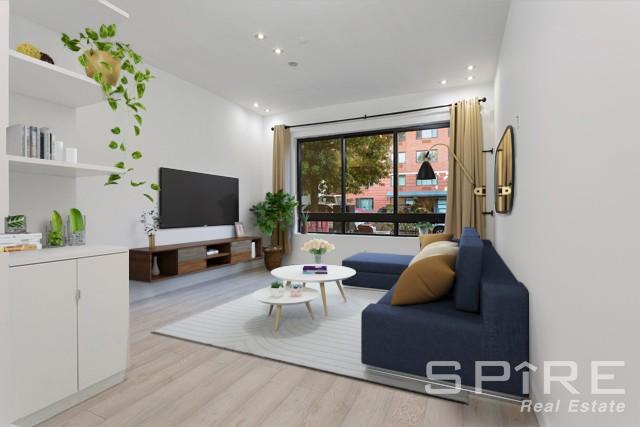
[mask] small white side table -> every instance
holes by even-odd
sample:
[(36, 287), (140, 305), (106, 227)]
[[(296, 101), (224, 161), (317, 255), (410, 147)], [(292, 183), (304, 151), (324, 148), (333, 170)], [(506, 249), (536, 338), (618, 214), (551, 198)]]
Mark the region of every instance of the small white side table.
[(282, 305), (305, 304), (310, 318), (313, 320), (313, 313), (309, 302), (318, 297), (319, 296), (319, 292), (313, 289), (307, 288), (302, 288), (302, 296), (294, 297), (289, 296), (289, 290), (286, 288), (284, 295), (280, 297), (272, 297), (271, 294), (270, 288), (264, 288), (256, 291), (252, 294), (261, 302), (270, 305), (269, 312), (269, 317), (271, 314), (275, 305), (275, 319), (274, 330), (278, 333), (280, 325)]

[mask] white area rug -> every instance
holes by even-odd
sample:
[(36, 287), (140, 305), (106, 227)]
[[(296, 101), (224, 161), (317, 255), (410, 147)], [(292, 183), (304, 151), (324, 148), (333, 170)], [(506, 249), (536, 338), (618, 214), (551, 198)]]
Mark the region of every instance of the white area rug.
[[(256, 300), (252, 295), (246, 296), (158, 329), (155, 333), (294, 364), (361, 379), (366, 379), (365, 366), (361, 362), (361, 312), (367, 305), (377, 302), (385, 292), (346, 287), (347, 303), (343, 301), (334, 283), (326, 283), (328, 316), (323, 316), (321, 296), (311, 302), (315, 320), (309, 318), (304, 304), (283, 306), (280, 332), (274, 332), (274, 314), (268, 316), (269, 306)], [(317, 289), (315, 285), (308, 286)]]

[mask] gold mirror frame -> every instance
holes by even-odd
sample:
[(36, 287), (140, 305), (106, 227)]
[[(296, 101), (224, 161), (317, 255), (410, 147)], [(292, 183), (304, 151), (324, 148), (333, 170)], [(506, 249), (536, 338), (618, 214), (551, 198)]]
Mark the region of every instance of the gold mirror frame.
[(495, 159), (495, 178), (494, 182), (495, 198), (495, 209), (496, 213), (507, 214), (512, 211), (514, 194), (514, 139), (513, 126), (507, 126), (501, 138), (496, 150)]

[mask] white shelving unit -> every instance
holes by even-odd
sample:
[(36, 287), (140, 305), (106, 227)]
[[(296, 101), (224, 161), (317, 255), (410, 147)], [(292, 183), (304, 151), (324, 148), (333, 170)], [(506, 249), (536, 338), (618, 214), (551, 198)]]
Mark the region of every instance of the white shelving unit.
[(10, 91), (72, 108), (80, 107), (97, 103), (104, 100), (100, 86), (93, 80), (86, 76), (46, 62), (25, 55), (14, 50), (9, 50), (10, 67), (9, 71)]
[(50, 29), (60, 32), (66, 32), (70, 34), (81, 31), (87, 26), (96, 28), (101, 24), (121, 23), (129, 19), (129, 13), (119, 7), (118, 3), (126, 3), (122, 0), (51, 0), (47, 1), (39, 0), (19, 0), (11, 3), (11, 12), (19, 15)]
[(79, 163), (75, 164), (59, 161), (39, 159), (8, 155), (9, 169), (12, 172), (30, 173), (33, 174), (55, 176), (76, 178), (80, 177), (108, 175), (122, 173), (122, 169), (98, 165), (86, 164)]

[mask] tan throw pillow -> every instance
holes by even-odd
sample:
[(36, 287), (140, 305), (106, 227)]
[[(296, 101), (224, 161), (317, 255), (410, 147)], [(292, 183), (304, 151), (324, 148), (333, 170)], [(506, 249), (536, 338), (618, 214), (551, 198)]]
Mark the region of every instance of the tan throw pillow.
[(438, 234), (429, 234), (423, 235), (419, 237), (420, 241), (420, 247), (421, 249), (426, 246), (432, 243), (442, 241), (450, 241), (454, 238), (452, 233), (440, 233)]
[(427, 303), (438, 299), (448, 294), (453, 285), (455, 276), (454, 268), (456, 256), (452, 255), (439, 255), (425, 258), (411, 265), (402, 273), (395, 286), (391, 301), (391, 305), (403, 305)]
[(422, 259), (426, 258), (430, 256), (445, 255), (453, 255), (457, 257), (459, 249), (457, 242), (443, 241), (430, 244), (426, 246), (417, 254), (414, 257), (409, 264), (409, 266), (418, 261)]

